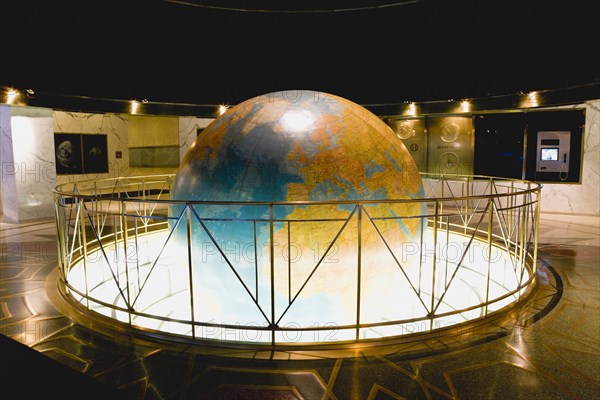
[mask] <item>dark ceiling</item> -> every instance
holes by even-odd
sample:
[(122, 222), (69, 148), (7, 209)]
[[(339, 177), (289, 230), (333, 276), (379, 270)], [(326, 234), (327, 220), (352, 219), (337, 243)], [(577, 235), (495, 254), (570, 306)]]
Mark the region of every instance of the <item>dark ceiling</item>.
[(509, 94), (525, 91), (561, 88), (600, 81), (600, 64), (598, 54), (598, 8), (595, 1), (485, 1), (395, 0), (281, 1), (125, 0), (117, 1), (3, 0), (0, 5), (2, 36), (2, 70), (0, 84), (44, 92), (124, 99), (209, 104), (235, 104), (248, 98), (276, 90), (311, 89), (337, 94), (362, 104), (468, 98)]

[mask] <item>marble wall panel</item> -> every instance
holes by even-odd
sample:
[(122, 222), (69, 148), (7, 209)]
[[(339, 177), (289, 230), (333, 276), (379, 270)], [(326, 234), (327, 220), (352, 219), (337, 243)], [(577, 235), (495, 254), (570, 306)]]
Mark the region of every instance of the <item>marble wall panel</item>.
[(4, 219), (15, 222), (52, 217), (54, 213), (52, 191), (56, 185), (56, 177), (54, 160), (53, 123), (52, 110), (32, 107), (12, 106), (7, 113), (6, 107), (2, 107), (2, 202)]
[(128, 118), (128, 130), (129, 134), (128, 141), (130, 148), (151, 147), (176, 146), (179, 144), (178, 129), (178, 123), (179, 117), (163, 116), (131, 115)]
[(0, 183), (0, 195), (2, 207), (2, 218), (7, 221), (14, 222), (18, 222), (17, 194), (16, 183), (16, 165), (14, 162), (11, 125), (10, 110), (9, 106), (0, 105), (0, 166), (1, 170)]
[(182, 161), (187, 151), (196, 138), (198, 133), (198, 130), (206, 127), (215, 119), (211, 118), (183, 117), (179, 117), (179, 147), (180, 161)]

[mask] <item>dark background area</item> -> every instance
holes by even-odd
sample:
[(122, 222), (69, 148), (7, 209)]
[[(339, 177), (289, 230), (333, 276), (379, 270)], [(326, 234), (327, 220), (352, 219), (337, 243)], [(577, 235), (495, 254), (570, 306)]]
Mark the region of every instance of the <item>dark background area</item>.
[(475, 143), (474, 150), (474, 174), (478, 175), (519, 179), (523, 179), (524, 147), (524, 141), (526, 137), (526, 113), (503, 113), (501, 114), (477, 115), (474, 120)]
[[(48, 399), (77, 400), (84, 398), (90, 400), (128, 400), (123, 393), (93, 378), (56, 361), (37, 351), (19, 342), (4, 335), (0, 335), (0, 346), (1, 362), (0, 384), (2, 388), (0, 392), (0, 399), (5, 400), (21, 399), (26, 400), (44, 400)], [(35, 381), (29, 381), (30, 377), (35, 377)], [(10, 360), (10, 364), (6, 360)]]
[(523, 91), (561, 88), (600, 81), (600, 66), (597, 55), (598, 6), (596, 1), (535, 1), (531, 0), (465, 1), (420, 0), (414, 1), (353, 0), (321, 1), (250, 1), (76, 0), (3, 0), (0, 5), (3, 34), (3, 62), (0, 84), (44, 92), (109, 98), (204, 104), (235, 104), (254, 96), (277, 90), (313, 89), (336, 94), (362, 104), (469, 98), (510, 94)]

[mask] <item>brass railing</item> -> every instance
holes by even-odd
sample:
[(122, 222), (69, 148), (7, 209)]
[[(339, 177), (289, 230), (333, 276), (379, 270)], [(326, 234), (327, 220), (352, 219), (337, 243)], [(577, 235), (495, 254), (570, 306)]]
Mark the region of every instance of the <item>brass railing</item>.
[[(477, 176), (423, 176), (424, 197), (415, 199), (314, 202), (207, 202), (170, 200), (173, 174), (109, 179), (64, 184), (54, 189), (60, 284), (65, 293), (88, 309), (117, 320), (142, 332), (173, 335), (202, 341), (211, 340), (273, 344), (340, 342), (351, 343), (439, 329), (469, 320), (485, 318), (519, 302), (535, 288), (539, 207), (541, 185), (534, 182)], [(380, 228), (387, 218), (401, 221), (418, 220), (417, 241), (407, 244), (391, 241)], [(217, 291), (221, 281), (210, 287), (201, 265), (208, 259), (220, 263), (228, 278), (227, 288), (235, 287), (235, 293), (221, 292), (222, 299), (208, 296), (206, 292)], [(310, 248), (314, 265), (306, 266), (308, 247), (298, 233), (327, 226), (336, 234), (317, 249)], [(394, 206), (420, 203), (423, 214), (377, 216), (371, 210), (378, 205)], [(330, 301), (339, 295), (340, 305), (321, 311), (306, 293), (329, 290)], [(300, 207), (322, 216), (324, 208), (344, 211), (326, 218), (289, 218), (290, 211)], [(225, 299), (235, 297), (244, 307), (238, 316), (211, 313), (210, 308), (227, 308)], [(250, 218), (242, 216), (216, 217), (206, 210), (240, 208), (257, 210)], [(241, 245), (228, 249), (218, 229), (234, 229)], [(356, 249), (340, 259), (345, 269), (331, 269), (330, 263), (339, 247)], [(368, 240), (378, 246), (370, 254), (365, 244)], [(383, 260), (367, 267), (370, 256)], [(338, 271), (323, 277), (327, 270)], [(302, 256), (303, 272), (298, 272)]]

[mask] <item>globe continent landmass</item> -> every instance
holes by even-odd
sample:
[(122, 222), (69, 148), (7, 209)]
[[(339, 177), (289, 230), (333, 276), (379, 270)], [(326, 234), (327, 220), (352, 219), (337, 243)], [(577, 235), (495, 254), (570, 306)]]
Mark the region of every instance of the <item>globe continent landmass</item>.
[[(191, 213), (193, 229), (194, 269), (203, 270), (204, 287), (216, 295), (219, 290), (226, 290), (231, 299), (228, 306), (221, 300), (213, 316), (228, 314), (227, 309), (254, 301), (270, 313), (268, 286), (273, 266), (277, 312), (293, 308), (309, 312), (317, 307), (325, 317), (342, 324), (354, 318), (357, 293), (357, 273), (359, 268), (365, 283), (361, 289), (365, 293), (362, 307), (379, 307), (376, 292), (388, 285), (410, 286), (410, 275), (404, 283), (387, 279), (381, 265), (399, 262), (402, 244), (418, 242), (423, 220), (417, 216), (425, 215), (425, 203), (401, 201), (423, 198), (422, 182), (411, 156), (399, 138), (382, 120), (360, 105), (335, 95), (303, 90), (272, 93), (247, 100), (231, 108), (202, 131), (186, 154), (176, 175), (172, 190), (172, 199), (205, 202), (232, 202), (226, 205), (211, 203), (195, 204)], [(222, 250), (212, 259), (201, 252), (216, 245)], [(186, 209), (180, 204), (171, 208), (172, 222)], [(177, 235), (180, 241), (188, 240), (186, 232), (180, 227)], [(304, 323), (300, 312), (292, 313), (294, 323)], [(268, 206), (278, 202), (314, 202), (306, 203)], [(361, 209), (356, 202), (379, 200), (383, 203), (366, 202)], [(224, 261), (227, 251), (240, 252)], [(231, 286), (246, 285), (235, 294)], [(271, 243), (274, 247), (272, 264), (269, 256)], [(403, 259), (405, 269), (412, 261)], [(258, 206), (246, 202), (264, 202)], [(221, 279), (229, 274), (228, 283)], [(343, 203), (321, 204), (333, 201)]]

